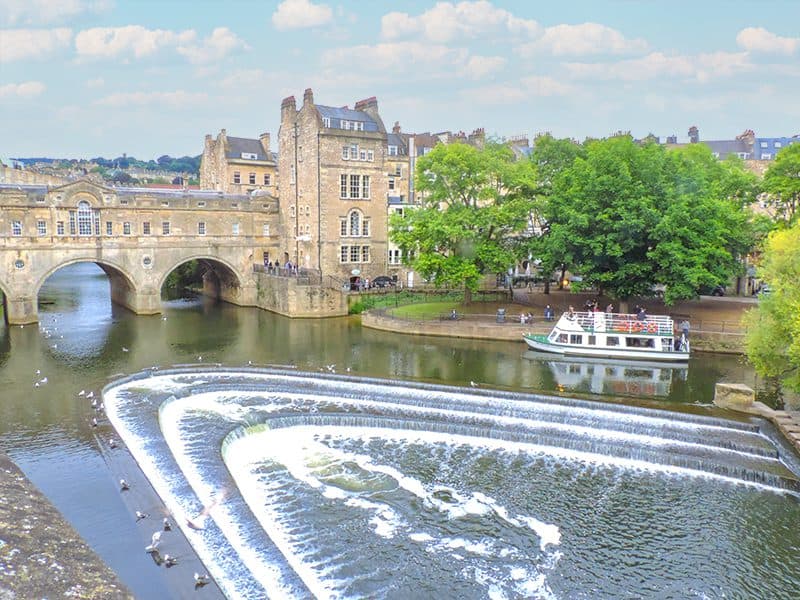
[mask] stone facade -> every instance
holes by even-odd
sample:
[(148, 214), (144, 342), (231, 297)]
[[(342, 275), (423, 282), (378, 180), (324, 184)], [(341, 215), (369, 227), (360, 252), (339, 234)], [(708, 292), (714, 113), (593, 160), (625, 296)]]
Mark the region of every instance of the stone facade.
[(274, 196), (278, 195), (277, 157), (270, 150), (270, 133), (264, 133), (257, 139), (230, 137), (223, 128), (215, 140), (207, 133), (200, 168), (200, 189), (213, 190), (233, 194), (266, 193)]
[(284, 262), (288, 261), (305, 268), (317, 269), (339, 282), (345, 282), (356, 276), (371, 278), (387, 273), (387, 218), (386, 203), (388, 187), (386, 152), (387, 134), (379, 114), (376, 98), (371, 98), (357, 102), (354, 109), (315, 105), (312, 90), (307, 88), (299, 111), (293, 96), (284, 99), (281, 108), (278, 169), (281, 182), (280, 203)]

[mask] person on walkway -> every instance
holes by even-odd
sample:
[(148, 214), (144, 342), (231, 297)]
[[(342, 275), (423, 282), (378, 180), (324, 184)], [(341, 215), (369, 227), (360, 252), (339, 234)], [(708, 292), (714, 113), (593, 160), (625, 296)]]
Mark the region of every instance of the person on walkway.
[(684, 319), (680, 324), (680, 328), (683, 336), (684, 338), (688, 339), (689, 335), (690, 324), (688, 320)]
[(606, 308), (606, 310), (605, 312), (610, 314), (614, 312), (614, 308), (613, 303), (609, 303)]

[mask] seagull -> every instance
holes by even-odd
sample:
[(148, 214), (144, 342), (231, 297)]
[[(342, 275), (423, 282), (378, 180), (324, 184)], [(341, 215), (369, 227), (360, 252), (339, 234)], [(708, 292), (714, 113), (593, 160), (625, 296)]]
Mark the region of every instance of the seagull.
[(40, 383), (38, 381), (34, 383), (34, 387), (38, 387), (36, 388), (40, 387)]
[(204, 586), (210, 582), (208, 575), (195, 572), (194, 574), (195, 586), (197, 588)]
[(147, 518), (148, 516), (147, 514), (137, 510), (138, 511), (135, 511), (136, 518), (136, 522), (140, 522), (139, 521)]
[(172, 526), (171, 525), (170, 521), (165, 517), (163, 520), (163, 530), (166, 531), (171, 531)]
[(162, 321), (166, 321), (167, 319), (166, 315), (165, 317), (164, 315), (162, 318)]
[(85, 390), (81, 390), (78, 394), (79, 397), (81, 397), (85, 396), (86, 393)]
[(175, 557), (165, 553), (164, 558), (164, 563), (167, 568), (174, 566), (178, 563), (178, 559)]
[(109, 447), (113, 449), (117, 447), (116, 441), (112, 438), (110, 439), (109, 440)]
[(96, 417), (93, 417), (91, 421), (92, 427), (97, 427), (98, 425), (98, 421)]
[(126, 491), (130, 489), (130, 487), (128, 483), (127, 483), (125, 479), (120, 479), (119, 482), (121, 491)]
[(36, 369), (35, 373), (36, 375), (40, 375), (41, 373), (40, 369)]
[(329, 372), (334, 373), (335, 371), (335, 364), (329, 364), (331, 365), (326, 365), (326, 368)]
[(202, 361), (203, 359), (201, 355), (200, 354), (197, 358), (198, 361)]
[(161, 531), (157, 531), (152, 534), (151, 540), (151, 544), (145, 547), (145, 551), (148, 553), (152, 553), (157, 552), (158, 545), (160, 544)]
[(476, 382), (475, 382), (471, 380), (470, 382), (470, 386), (474, 388), (479, 386), (478, 385)]
[(98, 406), (98, 404), (96, 400), (92, 400), (91, 405), (91, 407), (96, 409)]
[(122, 348), (122, 352), (129, 352), (129, 349), (123, 346)]
[(95, 392), (91, 391), (86, 394), (86, 398), (88, 398), (90, 399), (94, 397), (94, 393)]
[(49, 378), (45, 377), (40, 380), (40, 383), (43, 385), (48, 383), (48, 379)]

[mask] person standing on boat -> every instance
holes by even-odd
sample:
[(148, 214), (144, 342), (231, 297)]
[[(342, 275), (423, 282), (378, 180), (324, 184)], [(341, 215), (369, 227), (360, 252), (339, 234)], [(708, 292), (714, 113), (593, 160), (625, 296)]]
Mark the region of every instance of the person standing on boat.
[(570, 320), (574, 320), (576, 315), (575, 316), (574, 308), (571, 304), (569, 307), (567, 316)]
[(637, 316), (637, 320), (641, 321), (645, 321), (647, 318), (646, 310), (644, 307), (640, 307), (638, 311)]
[(610, 314), (609, 315), (614, 312), (614, 308), (613, 303), (609, 303), (606, 308), (606, 313)]
[(680, 327), (683, 337), (687, 339), (688, 340), (690, 325), (689, 320), (685, 319), (680, 323)]

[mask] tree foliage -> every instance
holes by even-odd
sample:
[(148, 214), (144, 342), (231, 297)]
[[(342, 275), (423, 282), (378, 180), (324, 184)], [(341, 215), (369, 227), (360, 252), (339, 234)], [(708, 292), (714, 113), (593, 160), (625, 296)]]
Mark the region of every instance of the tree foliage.
[(481, 150), (466, 144), (437, 145), (431, 152), (418, 159), (415, 177), (416, 189), (421, 199), (421, 207), (406, 211), (404, 216), (394, 215), (391, 221), (391, 239), (401, 248), (405, 261), (424, 277), (437, 284), (462, 285), (468, 290), (475, 290), (483, 272), (504, 272), (515, 260), (512, 238), (525, 227), (535, 179), (530, 161), (515, 161), (513, 153), (507, 146), (491, 143)]
[(542, 210), (550, 230), (543, 243), (549, 256), (561, 254), (583, 278), (583, 284), (623, 300), (630, 297), (652, 295), (654, 284), (666, 285), (665, 302), (696, 296), (700, 287), (725, 282), (740, 269), (739, 259), (753, 244), (752, 225), (743, 206), (754, 197), (755, 185), (736, 163), (718, 163), (704, 145), (691, 145), (681, 150), (669, 151), (655, 143), (637, 145), (628, 135), (586, 143), (585, 156), (579, 155), (553, 179), (551, 193)]
[(786, 147), (779, 152), (774, 162), (767, 170), (764, 177), (764, 189), (767, 193), (764, 202), (773, 217), (779, 220), (785, 225), (790, 225), (797, 221), (797, 216), (800, 209), (800, 143), (795, 143)]
[(800, 219), (789, 228), (776, 231), (771, 234), (765, 249), (759, 271), (760, 277), (770, 284), (771, 293), (760, 297), (758, 308), (748, 312), (744, 320), (747, 328), (746, 349), (748, 358), (761, 376), (779, 378), (787, 389), (800, 392)]

